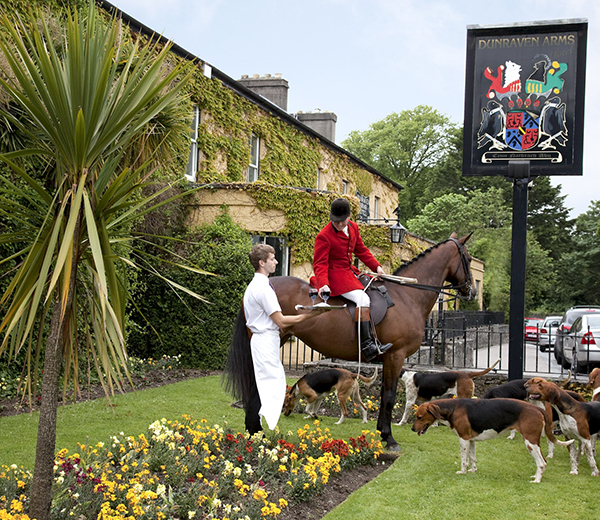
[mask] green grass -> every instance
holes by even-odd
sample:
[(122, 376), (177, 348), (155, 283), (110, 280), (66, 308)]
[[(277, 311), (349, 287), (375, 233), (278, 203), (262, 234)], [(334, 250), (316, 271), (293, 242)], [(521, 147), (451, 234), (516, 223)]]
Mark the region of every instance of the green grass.
[[(567, 448), (557, 447), (554, 459), (550, 459), (541, 484), (528, 483), (535, 470), (535, 464), (519, 435), (512, 441), (504, 437), (478, 444), (478, 473), (457, 476), (460, 463), (458, 437), (446, 427), (432, 428), (420, 438), (406, 425), (401, 427), (393, 426), (393, 433), (402, 448), (401, 456), (380, 476), (353, 494), (343, 503), (326, 516), (326, 520), (357, 518), (362, 520), (381, 519), (504, 519), (508, 520), (571, 519), (587, 520), (600, 517), (596, 492), (600, 482), (597, 477), (591, 477), (587, 460), (582, 457), (579, 476), (571, 475)], [(77, 450), (77, 443), (109, 442), (110, 436), (122, 432), (136, 436), (147, 431), (149, 425), (159, 418), (178, 419), (185, 414), (197, 419), (207, 419), (209, 424), (229, 425), (239, 430), (243, 429), (243, 411), (230, 406), (233, 399), (222, 391), (219, 376), (211, 376), (114, 397), (114, 409), (107, 407), (104, 399), (59, 408), (57, 448), (66, 448), (72, 453)], [(38, 413), (0, 418), (0, 464), (16, 464), (33, 470)], [(345, 439), (359, 435), (363, 429), (375, 431), (375, 419), (364, 425), (356, 416), (337, 426), (338, 416), (321, 418), (321, 427), (330, 429), (333, 436)], [(280, 418), (279, 427), (282, 431), (295, 431), (306, 423), (301, 412)], [(542, 442), (542, 452), (547, 451), (545, 438)]]

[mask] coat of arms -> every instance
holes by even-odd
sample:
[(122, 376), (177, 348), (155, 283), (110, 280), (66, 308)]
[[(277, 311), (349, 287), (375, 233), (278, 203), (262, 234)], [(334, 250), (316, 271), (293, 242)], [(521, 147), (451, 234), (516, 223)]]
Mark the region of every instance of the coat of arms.
[[(484, 72), (484, 77), (490, 81), (486, 95), (487, 103), (481, 112), (480, 126), (477, 135), (477, 148), (491, 152), (483, 154), (482, 163), (491, 162), (496, 159), (505, 160), (504, 155), (495, 152), (510, 152), (511, 159), (534, 151), (549, 152), (544, 154), (544, 158), (556, 162), (562, 162), (561, 148), (565, 146), (568, 140), (568, 132), (566, 122), (566, 106), (560, 96), (564, 86), (564, 81), (561, 77), (568, 69), (567, 63), (560, 62), (545, 54), (536, 54), (528, 65), (529, 73), (524, 83), (521, 78), (524, 65), (508, 60), (497, 67), (495, 73), (489, 65)], [(525, 159), (531, 155), (523, 155)]]

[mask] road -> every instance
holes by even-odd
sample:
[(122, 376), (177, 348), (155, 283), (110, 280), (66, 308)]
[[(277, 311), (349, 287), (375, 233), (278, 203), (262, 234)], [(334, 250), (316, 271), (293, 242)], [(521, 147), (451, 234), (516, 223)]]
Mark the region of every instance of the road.
[[(554, 377), (568, 376), (568, 371), (559, 366), (554, 357), (553, 351), (540, 351), (536, 343), (530, 342), (525, 342), (524, 369), (524, 377), (533, 374), (548, 374)], [(509, 361), (509, 346), (507, 342), (500, 345), (492, 345), (477, 349), (476, 355), (476, 364), (477, 368), (484, 368), (490, 366), (500, 357), (502, 362), (495, 368), (502, 371), (508, 371)], [(573, 379), (587, 382), (587, 375), (583, 374), (577, 376), (573, 375)]]

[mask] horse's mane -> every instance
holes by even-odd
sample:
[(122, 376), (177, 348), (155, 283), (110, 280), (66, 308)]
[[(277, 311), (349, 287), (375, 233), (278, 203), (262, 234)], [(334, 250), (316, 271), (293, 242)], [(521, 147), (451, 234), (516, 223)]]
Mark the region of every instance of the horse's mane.
[(450, 239), (447, 239), (438, 243), (423, 251), (409, 261), (403, 264), (397, 269), (393, 273), (393, 275), (397, 275), (406, 268), (416, 262), (441, 245), (447, 242)]

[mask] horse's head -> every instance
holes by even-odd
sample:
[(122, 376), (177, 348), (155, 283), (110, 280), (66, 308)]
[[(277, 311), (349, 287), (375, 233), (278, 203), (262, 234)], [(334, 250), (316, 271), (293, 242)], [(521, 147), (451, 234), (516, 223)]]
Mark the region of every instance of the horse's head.
[(458, 239), (456, 233), (452, 233), (451, 237), (447, 239), (458, 247), (459, 259), (456, 268), (452, 268), (449, 275), (446, 279), (452, 286), (459, 298), (468, 300), (472, 300), (477, 296), (477, 291), (474, 285), (470, 266), (472, 258), (468, 252), (465, 244), (471, 236), (472, 233)]

